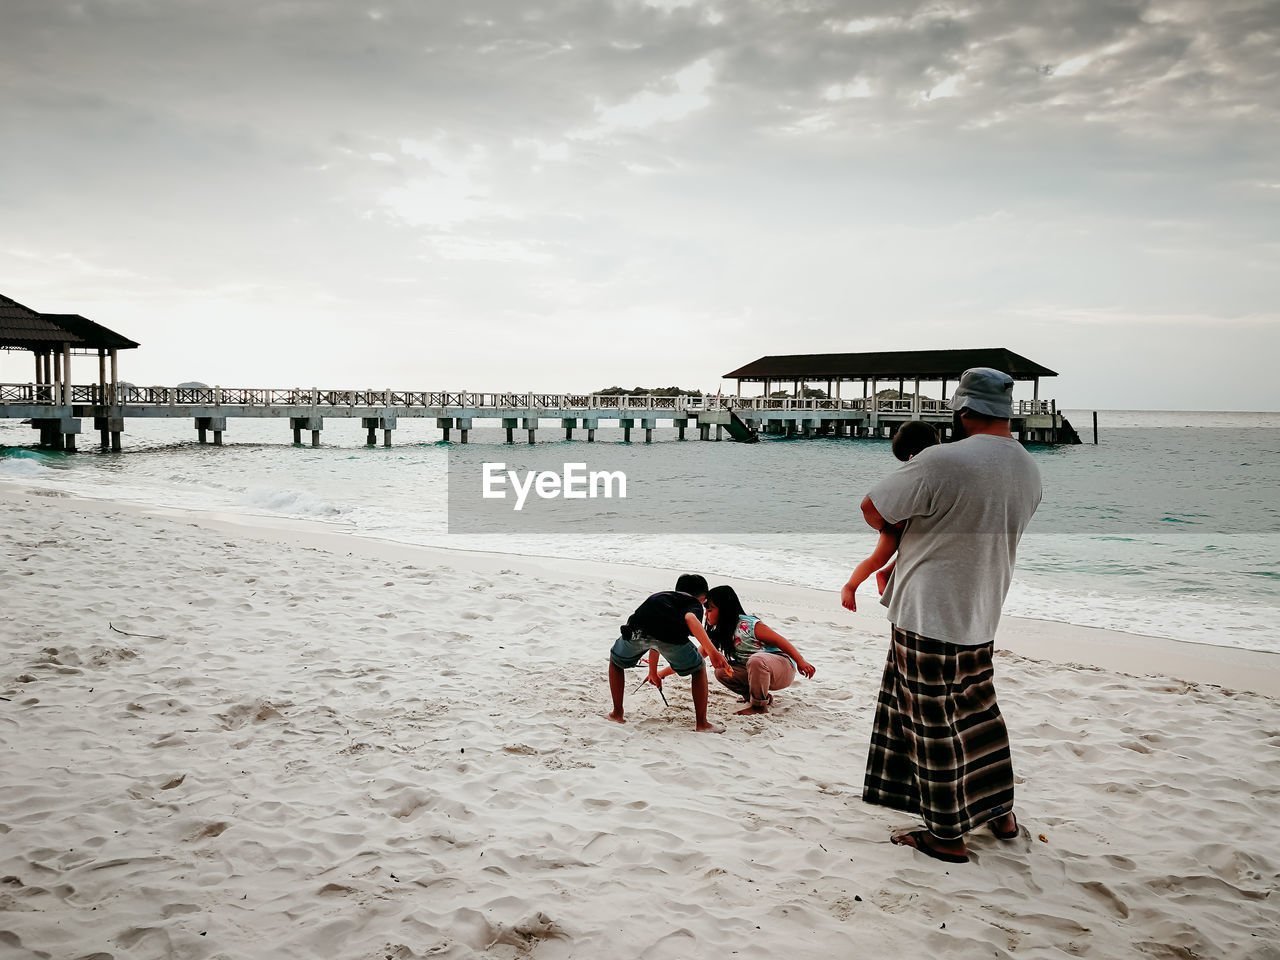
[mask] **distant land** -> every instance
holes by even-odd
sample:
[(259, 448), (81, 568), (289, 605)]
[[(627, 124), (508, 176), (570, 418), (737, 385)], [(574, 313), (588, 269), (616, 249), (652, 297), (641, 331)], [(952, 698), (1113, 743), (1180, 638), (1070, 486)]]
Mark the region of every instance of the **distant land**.
[(702, 391), (675, 387), (676, 386), (648, 388), (638, 386), (630, 389), (625, 389), (618, 386), (614, 386), (594, 391), (593, 395), (614, 396), (656, 396), (661, 397), (688, 396), (703, 397)]

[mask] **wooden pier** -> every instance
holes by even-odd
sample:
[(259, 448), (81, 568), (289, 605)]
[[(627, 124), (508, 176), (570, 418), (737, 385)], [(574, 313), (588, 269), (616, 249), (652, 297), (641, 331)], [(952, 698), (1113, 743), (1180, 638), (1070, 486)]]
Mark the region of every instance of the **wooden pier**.
[[(1057, 374), (1007, 350), (960, 350), (766, 357), (726, 375), (739, 383), (733, 397), (659, 396), (278, 388), (228, 388), (202, 385), (138, 386), (119, 381), (117, 351), (139, 347), (136, 342), (78, 315), (39, 313), (0, 294), (0, 350), (32, 353), (36, 378), (30, 383), (0, 383), (0, 418), (29, 420), (46, 448), (74, 451), (85, 421), (91, 420), (104, 450), (120, 451), (126, 423), (132, 419), (190, 419), (199, 441), (221, 445), (230, 420), (247, 418), (288, 420), (294, 442), (319, 446), (326, 421), (359, 420), (368, 445), (390, 445), (400, 418), (434, 420), (447, 442), (455, 430), (462, 444), (478, 422), (505, 428), (508, 444), (519, 429), (532, 445), (545, 421), (557, 422), (568, 440), (580, 429), (592, 443), (602, 423), (616, 425), (627, 443), (638, 429), (648, 444), (660, 422), (669, 424), (683, 441), (692, 427), (700, 439), (754, 440), (760, 433), (782, 436), (888, 437), (903, 422), (917, 419), (932, 422), (946, 438), (952, 430), (952, 413), (945, 404), (946, 386), (971, 366), (993, 366), (1020, 380), (1033, 380), (1033, 398), (1017, 402), (1011, 429), (1022, 441), (1042, 443), (1080, 442), (1052, 400), (1039, 399), (1039, 377)], [(73, 355), (97, 357), (97, 383), (73, 384), (71, 370)], [(921, 396), (920, 383), (941, 379), (941, 400)], [(841, 383), (861, 380), (861, 397), (841, 398)], [(742, 397), (742, 384), (762, 382), (763, 396)], [(896, 378), (899, 388), (886, 398), (877, 386)], [(790, 379), (794, 393), (781, 395), (770, 388)], [(826, 391), (801, 389), (812, 381), (826, 382)], [(910, 380), (916, 389), (907, 397), (903, 387)]]
[[(661, 424), (674, 428), (682, 441), (691, 428), (700, 440), (721, 439), (730, 424), (731, 410), (751, 429), (767, 434), (796, 437), (887, 437), (906, 420), (921, 419), (934, 423), (944, 435), (951, 429), (952, 413), (937, 399), (867, 399), (721, 398), (428, 391), (175, 387), (89, 384), (72, 386), (29, 384), (0, 384), (0, 418), (28, 419), (49, 448), (75, 450), (74, 439), (88, 419), (102, 435), (101, 448), (119, 450), (126, 422), (132, 419), (189, 419), (199, 441), (221, 445), (230, 420), (249, 418), (287, 420), (294, 442), (319, 446), (328, 421), (358, 421), (368, 444), (389, 446), (400, 419), (433, 420), (447, 442), (456, 430), (458, 442), (465, 443), (477, 423), (506, 429), (506, 442), (513, 442), (517, 431), (531, 444), (548, 421), (556, 423), (568, 440), (580, 429), (592, 443), (601, 424), (622, 428), (624, 443), (632, 440), (632, 431), (642, 431), (646, 443)], [(1013, 424), (1015, 435), (1030, 443), (1061, 427), (1062, 419), (1053, 401), (1020, 401)]]

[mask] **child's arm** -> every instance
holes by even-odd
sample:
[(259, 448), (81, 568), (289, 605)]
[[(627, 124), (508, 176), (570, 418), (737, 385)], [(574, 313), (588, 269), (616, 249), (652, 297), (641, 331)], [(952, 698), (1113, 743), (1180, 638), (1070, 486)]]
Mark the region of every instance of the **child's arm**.
[(886, 588), (888, 580), (896, 565), (896, 559), (876, 573), (876, 583), (878, 591), (882, 596)]
[(841, 603), (847, 610), (856, 611), (855, 593), (858, 586), (892, 559), (897, 550), (902, 531), (901, 527), (886, 526), (881, 532), (872, 554), (858, 565), (841, 592)]
[(817, 669), (804, 658), (792, 643), (764, 624), (757, 622), (754, 631), (756, 639), (779, 649), (795, 662), (799, 671), (807, 678), (812, 678)]
[(710, 659), (714, 669), (723, 670), (728, 666), (728, 662), (722, 652), (714, 646), (698, 618), (690, 612), (685, 619), (690, 633), (697, 641), (705, 657)]

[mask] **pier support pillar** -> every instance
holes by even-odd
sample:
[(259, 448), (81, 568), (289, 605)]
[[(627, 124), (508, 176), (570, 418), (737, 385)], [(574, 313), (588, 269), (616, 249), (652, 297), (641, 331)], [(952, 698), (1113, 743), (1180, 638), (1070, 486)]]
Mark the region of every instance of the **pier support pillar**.
[(701, 441), (705, 441), (709, 440), (710, 428), (710, 424), (699, 423), (698, 426), (699, 434), (699, 438)]
[(94, 426), (100, 433), (101, 450), (105, 451), (109, 449), (115, 452), (121, 452), (120, 435), (123, 431), (124, 421), (121, 416), (94, 417)]
[(502, 418), (502, 425), (506, 432), (506, 437), (505, 441), (508, 445), (513, 443), (513, 432), (518, 424), (517, 418)]
[(226, 427), (226, 417), (195, 417), (195, 424), (199, 444), (206, 444), (208, 432), (214, 432), (214, 445), (221, 446), (221, 436)]
[(686, 433), (687, 419), (681, 418), (675, 421), (675, 425), (678, 432), (678, 441), (686, 441), (685, 431)]
[(120, 453), (120, 434), (124, 434), (124, 417), (93, 417), (93, 426), (102, 431), (102, 448), (105, 452), (108, 435), (110, 434), (111, 452)]
[(290, 422), (293, 432), (295, 444), (301, 445), (302, 441), (301, 435), (303, 430), (311, 430), (312, 438), (311, 446), (320, 447), (320, 434), (323, 427), (323, 417), (305, 416), (303, 417), (291, 417)]
[(81, 419), (69, 416), (59, 416), (59, 417), (32, 419), (32, 428), (40, 430), (41, 444), (55, 450), (65, 450), (69, 452), (76, 452), (76, 435), (81, 433)]
[(589, 443), (595, 441), (595, 432), (598, 427), (598, 419), (590, 418), (583, 418), (581, 422), (581, 427), (587, 430), (587, 439)]
[(562, 426), (565, 431), (565, 440), (572, 440), (573, 429), (577, 426), (577, 422), (576, 418), (562, 418)]
[(81, 431), (81, 419), (72, 417), (61, 417), (58, 428), (63, 441), (62, 449), (70, 453), (76, 452), (76, 437)]
[(531, 445), (535, 444), (536, 431), (539, 424), (539, 418), (535, 417), (523, 417), (522, 422), (523, 428), (527, 431), (528, 437), (528, 444)]
[(383, 434), (383, 445), (388, 448), (392, 446), (392, 432), (397, 428), (397, 419), (394, 413), (387, 412), (375, 417), (363, 417), (361, 421), (367, 432), (366, 441), (367, 446), (377, 446), (377, 431), (381, 430)]
[(630, 418), (624, 418), (619, 420), (619, 425), (623, 430), (623, 443), (630, 443), (630, 434), (631, 430), (634, 425), (634, 419)]
[(443, 441), (449, 442), (449, 434), (454, 424), (454, 418), (437, 418), (436, 422), (436, 426), (443, 431)]
[(653, 417), (645, 417), (641, 419), (641, 425), (645, 433), (645, 444), (652, 443), (652, 432), (656, 427), (657, 423), (657, 419)]
[(472, 418), (456, 418), (455, 424), (459, 431), (460, 437), (460, 443), (464, 445), (468, 443), (468, 434), (473, 425)]
[(110, 432), (107, 426), (107, 418), (99, 416), (94, 416), (94, 429), (99, 432), (99, 447), (101, 451), (105, 451), (109, 450), (110, 444)]
[(715, 438), (716, 442), (721, 442), (723, 439), (723, 425), (717, 423), (716, 428), (716, 436)]

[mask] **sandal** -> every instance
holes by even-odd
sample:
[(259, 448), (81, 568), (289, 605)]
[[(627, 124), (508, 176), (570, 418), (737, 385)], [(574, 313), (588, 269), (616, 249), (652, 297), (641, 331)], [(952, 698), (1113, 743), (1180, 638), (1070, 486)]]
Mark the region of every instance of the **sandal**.
[(1012, 829), (1008, 831), (1001, 831), (996, 824), (996, 819), (988, 820), (988, 826), (992, 834), (997, 838), (1003, 841), (1010, 841), (1015, 840), (1019, 836), (1020, 830), (1015, 814), (1011, 812), (1014, 822)]
[[(926, 838), (930, 835), (928, 830), (921, 830), (891, 837), (891, 842), (896, 845), (911, 847), (929, 857), (948, 863), (966, 863), (970, 862), (968, 855), (959, 855), (946, 852), (933, 847)], [(903, 842), (909, 838), (913, 843)]]

